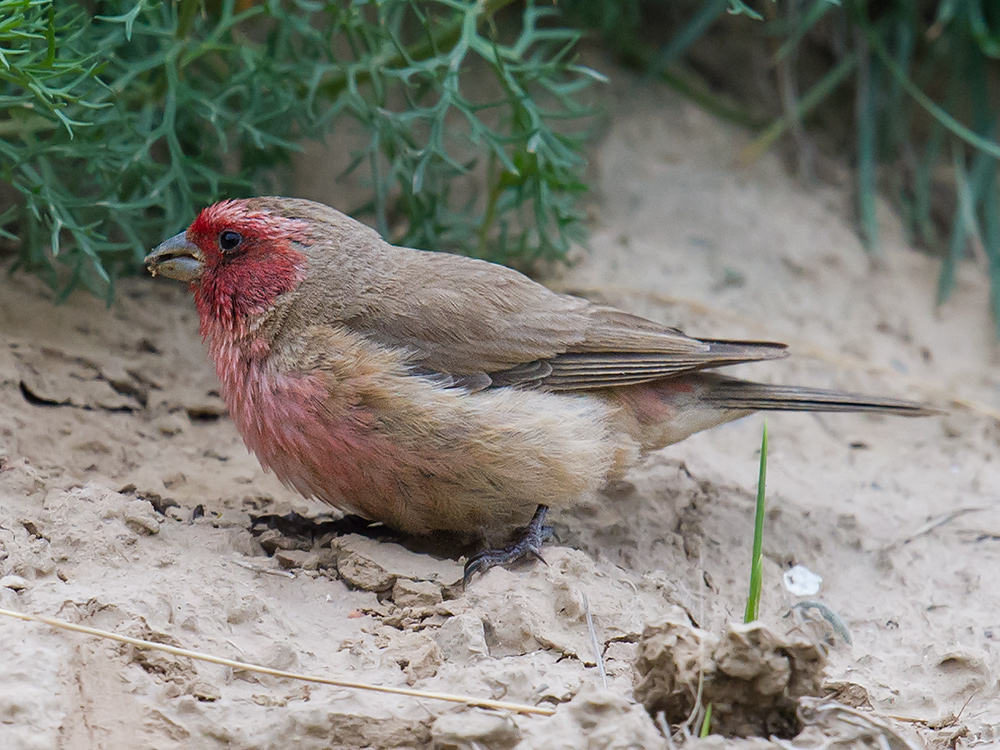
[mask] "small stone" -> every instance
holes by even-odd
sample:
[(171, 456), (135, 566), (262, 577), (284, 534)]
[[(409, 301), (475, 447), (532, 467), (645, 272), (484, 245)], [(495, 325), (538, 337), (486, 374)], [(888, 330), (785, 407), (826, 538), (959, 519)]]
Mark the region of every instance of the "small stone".
[(394, 584), (392, 594), (393, 601), (400, 607), (432, 607), (443, 601), (441, 586), (429, 581), (417, 581), (404, 578), (399, 578)]
[(16, 591), (22, 591), (27, 589), (30, 585), (29, 581), (22, 577), (17, 575), (8, 575), (0, 578), (0, 587), (7, 588)]
[(136, 499), (128, 503), (122, 514), (122, 519), (135, 532), (145, 535), (159, 534), (159, 518), (148, 501)]
[(194, 402), (185, 405), (185, 410), (190, 420), (195, 421), (211, 421), (226, 415), (228, 411), (226, 404), (221, 398), (206, 395), (204, 399)]
[(286, 699), (266, 694), (253, 694), (250, 699), (257, 705), (265, 707), (282, 707), (286, 706), (288, 701)]
[(194, 697), (200, 702), (213, 702), (221, 699), (221, 693), (217, 686), (203, 680), (197, 679), (187, 685), (186, 692)]
[(106, 455), (112, 452), (110, 447), (105, 443), (99, 440), (95, 439), (80, 443), (74, 446), (75, 449), (86, 453), (101, 455)]
[(190, 424), (189, 420), (179, 413), (170, 413), (156, 420), (155, 425), (162, 435), (169, 437), (182, 433), (186, 427)]
[(348, 584), (359, 589), (376, 592), (386, 591), (394, 585), (396, 577), (388, 572), (376, 560), (374, 555), (369, 554), (369, 550), (363, 548), (358, 550), (342, 547), (342, 540), (337, 540), (337, 568), (339, 576)]
[(277, 550), (303, 550), (306, 546), (306, 542), (285, 535), (276, 529), (266, 529), (257, 538), (258, 544), (269, 554), (276, 554)]
[(328, 548), (323, 548), (313, 549), (318, 556), (318, 564), (320, 570), (331, 570), (335, 572), (337, 567), (337, 557), (336, 552)]
[(477, 747), (484, 747), (501, 749), (514, 747), (521, 740), (521, 733), (511, 717), (474, 709), (466, 709), (461, 711), (441, 715), (434, 722), (431, 728), (433, 747), (437, 750), (470, 750)]
[(180, 472), (176, 472), (167, 476), (162, 479), (163, 485), (169, 490), (184, 484), (186, 480), (186, 476)]
[(453, 560), (439, 560), (430, 555), (415, 553), (395, 543), (377, 541), (355, 534), (347, 534), (331, 540), (331, 547), (338, 555), (338, 564), (345, 558), (354, 558), (359, 564), (376, 566), (383, 571), (389, 582), (387, 588), (398, 579), (404, 578), (415, 580), (438, 582), (444, 585), (452, 585), (462, 579), (462, 566)]
[(437, 644), (429, 637), (424, 642), (417, 644), (410, 653), (409, 661), (404, 670), (406, 674), (408, 684), (413, 685), (418, 681), (434, 676), (443, 661), (442, 653)]
[(482, 621), (478, 616), (470, 613), (463, 613), (450, 618), (438, 629), (434, 636), (435, 640), (449, 663), (464, 665), (489, 657), (489, 650)]
[(578, 691), (569, 703), (559, 705), (554, 716), (547, 718), (545, 722), (526, 723), (525, 728), (530, 734), (525, 739), (524, 744), (531, 747), (552, 746), (569, 748), (584, 747), (599, 747), (605, 750), (627, 750), (631, 748), (644, 748), (665, 747), (665, 742), (649, 714), (641, 707), (620, 693), (587, 685)]
[(276, 551), (274, 556), (280, 567), (284, 569), (299, 569), (313, 571), (318, 569), (320, 561), (319, 555), (314, 552), (294, 549), (292, 550), (280, 550)]
[(35, 521), (28, 519), (20, 519), (20, 522), (29, 535), (36, 538), (46, 538)]

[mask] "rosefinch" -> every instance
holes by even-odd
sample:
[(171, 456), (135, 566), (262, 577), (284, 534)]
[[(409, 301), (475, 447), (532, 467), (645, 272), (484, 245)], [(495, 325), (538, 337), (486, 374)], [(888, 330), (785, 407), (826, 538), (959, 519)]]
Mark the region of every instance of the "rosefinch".
[(250, 450), (284, 482), (305, 495), (409, 533), (457, 532), (492, 545), (516, 538), (506, 550), (486, 550), (469, 560), (467, 572), (537, 552), (548, 528), (543, 526), (547, 506), (564, 507), (621, 475), (643, 454), (759, 410), (864, 411), (916, 416), (934, 412), (918, 403), (806, 388), (765, 385), (702, 372), (707, 368), (786, 356), (784, 344), (694, 339), (675, 329), (608, 307), (554, 292), (511, 269), (476, 259), (391, 246), (370, 228), (327, 206), (304, 200), (271, 197), (221, 202), (203, 210), (186, 231), (164, 242), (145, 259), (151, 272), (188, 282), (231, 415)]

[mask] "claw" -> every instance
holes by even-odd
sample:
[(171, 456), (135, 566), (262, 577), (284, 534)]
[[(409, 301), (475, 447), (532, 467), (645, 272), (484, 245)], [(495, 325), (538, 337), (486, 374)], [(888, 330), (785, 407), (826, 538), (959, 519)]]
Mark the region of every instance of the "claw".
[(544, 525), (548, 508), (544, 505), (539, 505), (529, 523), (511, 544), (502, 549), (484, 549), (469, 557), (464, 567), (463, 578), (463, 586), (467, 585), (472, 576), (478, 572), (482, 573), (495, 566), (505, 566), (524, 558), (531, 557), (547, 565), (540, 552), (541, 546), (553, 533), (553, 527)]
[(526, 550), (526, 556), (531, 556), (536, 560), (547, 566), (548, 564), (547, 562), (538, 551), (531, 549)]

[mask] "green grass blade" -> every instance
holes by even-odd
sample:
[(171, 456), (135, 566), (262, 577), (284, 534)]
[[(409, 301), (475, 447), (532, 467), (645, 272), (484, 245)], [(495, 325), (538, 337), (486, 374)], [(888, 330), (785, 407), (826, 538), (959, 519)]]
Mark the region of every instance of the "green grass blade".
[(990, 160), (984, 184), (981, 219), (983, 246), (989, 262), (989, 270), (991, 282), (991, 292), (990, 297), (992, 312), (998, 336), (1000, 336), (1000, 183), (998, 183), (997, 162)]
[(963, 124), (937, 104), (919, 88), (895, 62), (872, 27), (864, 26), (864, 30), (872, 49), (889, 71), (916, 102), (957, 137), (974, 147), (1000, 160), (1000, 144), (978, 134)]
[(863, 245), (870, 252), (878, 252), (878, 226), (876, 209), (877, 187), (877, 146), (876, 135), (878, 126), (879, 67), (867, 47), (858, 63), (856, 116), (857, 138), (857, 193), (859, 220)]
[(717, 18), (725, 12), (729, 4), (728, 0), (707, 0), (695, 15), (662, 49), (650, 66), (650, 72), (656, 74), (674, 62), (695, 42), (702, 37), (710, 25), (715, 22)]
[(804, 37), (822, 18), (830, 9), (838, 5), (834, 0), (813, 0), (812, 4), (801, 19), (800, 23), (791, 32), (775, 53), (774, 58), (777, 63), (787, 57), (795, 47), (801, 43)]
[(762, 434), (756, 507), (754, 534), (749, 591), (747, 599), (744, 622), (749, 623), (755, 621), (758, 617), (762, 585), (762, 549), (763, 529), (765, 517), (765, 495), (768, 437), (767, 423), (765, 419)]
[(709, 703), (706, 707), (704, 717), (698, 734), (699, 738), (709, 737), (711, 731), (711, 725), (713, 708), (713, 704)]
[(746, 15), (753, 20), (759, 21), (763, 20), (763, 16), (759, 13), (750, 7), (742, 0), (729, 0), (729, 13), (735, 15)]
[[(795, 116), (799, 119), (803, 118), (847, 79), (857, 63), (857, 55), (853, 52), (848, 54), (799, 99), (795, 108)], [(739, 153), (738, 162), (743, 165), (751, 164), (761, 157), (791, 126), (791, 119), (784, 117), (777, 119)]]
[(932, 189), (934, 185), (934, 171), (939, 159), (944, 140), (945, 128), (939, 123), (935, 121), (919, 160), (916, 166), (913, 199), (914, 204), (913, 215), (918, 234), (922, 241), (932, 246), (937, 238), (932, 215)]
[(952, 226), (948, 252), (943, 260), (938, 282), (937, 304), (941, 305), (949, 298), (955, 284), (955, 274), (958, 262), (964, 257), (969, 236), (978, 234), (974, 211), (973, 185), (967, 173), (961, 148), (956, 145), (953, 150), (953, 170), (957, 193), (957, 205)]

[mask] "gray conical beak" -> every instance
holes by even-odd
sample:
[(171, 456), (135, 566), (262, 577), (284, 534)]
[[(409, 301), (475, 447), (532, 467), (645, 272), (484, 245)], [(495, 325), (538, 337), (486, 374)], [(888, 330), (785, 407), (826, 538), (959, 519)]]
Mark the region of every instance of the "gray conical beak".
[(160, 275), (186, 282), (192, 282), (200, 279), (204, 270), (204, 259), (200, 249), (195, 245), (187, 240), (185, 232), (181, 232), (162, 243), (146, 256), (144, 261), (150, 273), (154, 276)]

